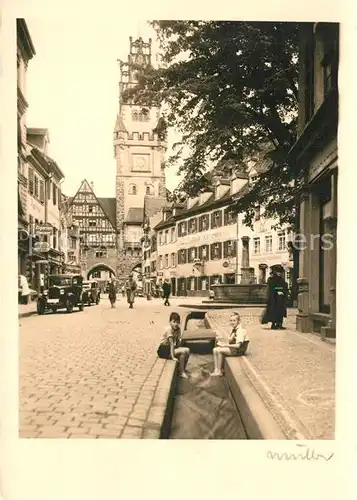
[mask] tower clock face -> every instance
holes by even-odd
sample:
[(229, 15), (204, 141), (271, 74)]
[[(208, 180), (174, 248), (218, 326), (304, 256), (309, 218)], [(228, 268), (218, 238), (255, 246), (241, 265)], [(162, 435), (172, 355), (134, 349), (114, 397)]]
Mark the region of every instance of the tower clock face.
[(148, 169), (148, 158), (147, 158), (144, 156), (135, 155), (133, 159), (133, 170), (138, 171), (147, 171)]

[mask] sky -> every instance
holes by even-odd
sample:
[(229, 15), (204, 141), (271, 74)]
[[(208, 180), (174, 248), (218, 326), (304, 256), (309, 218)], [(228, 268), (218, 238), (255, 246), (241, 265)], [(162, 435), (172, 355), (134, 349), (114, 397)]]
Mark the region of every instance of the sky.
[[(48, 153), (58, 164), (65, 176), (62, 188), (63, 193), (69, 196), (74, 195), (84, 177), (94, 184), (95, 195), (102, 197), (115, 197), (115, 161), (113, 155), (113, 131), (119, 106), (119, 83), (120, 73), (117, 59), (126, 60), (129, 52), (129, 36), (136, 38), (140, 35), (146, 42), (150, 36), (153, 40), (154, 55), (152, 59), (154, 63), (157, 49), (155, 32), (146, 22), (127, 18), (121, 22), (116, 16), (98, 20), (94, 17), (89, 17), (82, 23), (75, 17), (26, 18), (36, 54), (29, 64), (27, 75), (27, 99), (29, 106), (27, 113), (27, 127), (48, 128), (50, 140)], [(179, 180), (174, 169), (170, 168), (166, 173), (167, 186), (171, 191), (178, 184)], [(178, 141), (180, 137), (175, 131), (169, 131), (167, 156), (172, 144)]]

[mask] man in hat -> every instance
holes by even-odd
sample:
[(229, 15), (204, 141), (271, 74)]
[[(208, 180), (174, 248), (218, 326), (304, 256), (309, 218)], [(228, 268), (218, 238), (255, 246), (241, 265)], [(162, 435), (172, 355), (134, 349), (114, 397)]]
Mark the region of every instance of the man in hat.
[(133, 305), (135, 297), (135, 293), (137, 286), (132, 273), (129, 275), (129, 279), (125, 282), (125, 286), (127, 298), (127, 302), (129, 303), (129, 308), (133, 308)]
[(283, 277), (284, 270), (281, 265), (271, 266), (271, 275), (267, 281), (267, 297), (266, 320), (267, 322), (271, 322), (271, 329), (284, 329), (283, 324), (283, 318), (287, 316), (287, 311), (286, 304), (288, 296), (288, 286)]

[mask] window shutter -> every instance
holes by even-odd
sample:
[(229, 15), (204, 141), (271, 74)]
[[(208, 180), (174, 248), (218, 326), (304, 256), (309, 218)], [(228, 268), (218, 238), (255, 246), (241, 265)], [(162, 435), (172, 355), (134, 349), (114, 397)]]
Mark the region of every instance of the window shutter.
[(211, 215), (211, 228), (215, 228), (216, 227), (215, 224), (214, 211)]
[(223, 257), (226, 258), (228, 257), (228, 241), (225, 241), (223, 244)]
[(222, 243), (219, 243), (218, 246), (218, 259), (221, 259), (222, 257)]
[(228, 223), (228, 213), (229, 209), (225, 209), (224, 212), (224, 225), (227, 225)]
[(237, 253), (237, 243), (234, 239), (232, 247), (232, 257), (236, 257)]
[(222, 210), (218, 212), (219, 216), (218, 217), (218, 227), (221, 227), (222, 225)]
[(51, 199), (51, 181), (48, 181), (48, 191), (47, 195), (49, 200)]
[(29, 177), (29, 190), (30, 194), (33, 194), (34, 192), (34, 172), (32, 168), (30, 168), (28, 169)]
[(214, 244), (211, 244), (210, 247), (210, 259), (213, 260), (214, 258)]
[(40, 180), (40, 201), (43, 202), (45, 201), (44, 184), (44, 181), (42, 180)]

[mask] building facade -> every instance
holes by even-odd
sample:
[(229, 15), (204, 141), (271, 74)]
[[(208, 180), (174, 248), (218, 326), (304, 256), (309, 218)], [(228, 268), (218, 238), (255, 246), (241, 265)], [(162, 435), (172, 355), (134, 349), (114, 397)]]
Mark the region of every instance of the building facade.
[(18, 191), (18, 266), (19, 274), (27, 275), (29, 248), (28, 225), (28, 184), (27, 161), (26, 118), (26, 111), (28, 108), (28, 103), (26, 97), (26, 86), (27, 70), (29, 62), (35, 55), (35, 49), (31, 37), (24, 19), (17, 19), (17, 139)]
[(291, 265), (287, 242), (292, 237), (285, 227), (279, 232), (272, 229), (275, 221), (264, 218), (264, 214), (258, 212), (252, 230), (243, 224), (244, 213), (237, 216), (231, 210), (233, 198), (244, 194), (249, 187), (250, 177), (246, 174), (236, 174), (229, 180), (215, 178), (211, 191), (201, 193), (197, 198), (188, 198), (184, 204), (172, 204), (164, 207), (160, 213), (153, 216), (146, 230), (147, 234), (143, 246), (143, 268), (146, 290), (155, 285), (160, 286), (165, 279), (170, 281), (173, 295), (207, 296), (212, 284), (247, 283), (266, 283), (270, 265), (281, 264), (286, 270), (286, 277), (289, 281)]
[(120, 104), (114, 132), (114, 154), (116, 162), (116, 228), (118, 236), (118, 273), (125, 276), (136, 264), (141, 265), (141, 239), (143, 235), (144, 205), (144, 196), (166, 197), (164, 162), (164, 157), (167, 147), (166, 140), (156, 131), (161, 118), (159, 104), (153, 102), (144, 107), (135, 104), (129, 99), (124, 96), (124, 92), (137, 84), (138, 72), (151, 64), (151, 38), (147, 44), (140, 38), (134, 41), (130, 37), (130, 51), (127, 62), (120, 62), (121, 79), (119, 85), (119, 98)]
[(61, 227), (61, 236), (60, 240), (61, 244), (61, 249), (63, 253), (62, 273), (67, 274), (81, 274), (80, 255), (80, 233), (79, 224), (73, 221), (73, 218), (67, 206), (68, 201), (66, 196), (61, 193), (61, 209), (60, 213)]
[(95, 195), (93, 184), (84, 179), (76, 192), (75, 196), (66, 200), (66, 215), (69, 216), (72, 223), (79, 227), (80, 235), (80, 254), (79, 256), (81, 271), (85, 279), (95, 278), (102, 282), (103, 288), (112, 276), (116, 276), (117, 272), (117, 237), (115, 217), (115, 198), (100, 198)]
[(300, 247), (298, 284), (299, 288), (298, 301), (297, 330), (304, 332), (318, 332), (323, 336), (335, 337), (336, 317), (336, 254), (338, 162), (337, 147), (338, 105), (339, 25), (334, 23), (306, 23), (301, 27), (300, 39), (299, 112), (298, 138), (289, 156), (297, 169), (303, 170), (306, 182), (301, 196), (300, 215), (300, 233), (298, 243)]
[(60, 207), (61, 196), (60, 185), (64, 178), (64, 174), (54, 160), (47, 155), (47, 150), (49, 138), (47, 129), (27, 128), (27, 148), (28, 152), (27, 161), (28, 186), (27, 199), (28, 233), (29, 231), (30, 248), (27, 261), (27, 277), (33, 288), (37, 290), (40, 286), (40, 278), (50, 274), (55, 274), (61, 272), (63, 260), (63, 252), (61, 248), (61, 230)]

